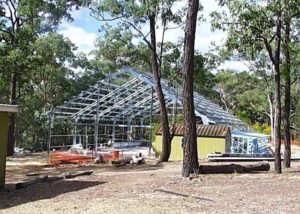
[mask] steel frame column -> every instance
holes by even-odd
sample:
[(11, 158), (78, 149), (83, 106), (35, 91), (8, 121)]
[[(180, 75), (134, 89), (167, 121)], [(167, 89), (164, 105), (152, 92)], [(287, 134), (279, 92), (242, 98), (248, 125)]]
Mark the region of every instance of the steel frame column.
[(77, 126), (78, 118), (75, 118), (73, 130), (73, 145), (76, 145), (77, 143)]
[(85, 149), (87, 149), (88, 141), (88, 129), (86, 124), (85, 131)]
[(149, 155), (151, 154), (152, 140), (153, 140), (152, 137), (152, 128), (153, 112), (153, 97), (154, 91), (152, 86), (151, 88), (151, 102), (150, 117), (150, 128), (149, 133), (150, 131), (149, 142), (149, 146), (148, 144), (149, 150)]
[(113, 123), (112, 136), (112, 143), (115, 143), (115, 130), (116, 122), (116, 118), (114, 118)]
[(47, 144), (47, 153), (50, 154), (51, 142), (52, 135), (52, 131), (53, 121), (54, 117), (52, 112), (51, 111), (48, 115), (49, 125), (49, 134)]
[(95, 143), (94, 148), (95, 146), (95, 150), (97, 153), (98, 145), (98, 139), (99, 123), (99, 89), (100, 91), (99, 86), (98, 84), (97, 87), (98, 85), (97, 90), (97, 103), (96, 112), (95, 127), (95, 138), (94, 136)]

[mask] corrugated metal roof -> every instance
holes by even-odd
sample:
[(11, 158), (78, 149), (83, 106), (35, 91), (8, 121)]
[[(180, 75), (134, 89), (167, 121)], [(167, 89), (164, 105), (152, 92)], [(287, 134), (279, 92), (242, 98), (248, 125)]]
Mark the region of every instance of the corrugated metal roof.
[[(197, 131), (197, 136), (200, 137), (216, 137), (223, 138), (227, 137), (230, 133), (230, 129), (228, 126), (224, 125), (202, 125), (198, 124), (196, 127)], [(170, 125), (170, 130), (172, 133), (173, 131), (175, 136), (183, 136), (184, 129), (184, 125), (182, 124), (176, 124), (174, 125)], [(162, 127), (161, 127), (157, 130), (156, 134), (158, 135), (162, 135)]]

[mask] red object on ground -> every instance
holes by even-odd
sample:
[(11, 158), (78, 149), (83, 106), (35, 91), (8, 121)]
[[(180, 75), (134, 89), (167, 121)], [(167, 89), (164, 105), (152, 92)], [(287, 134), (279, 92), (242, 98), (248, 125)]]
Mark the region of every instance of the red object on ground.
[(119, 158), (119, 151), (113, 151), (112, 154), (112, 160), (118, 160)]
[[(66, 164), (66, 163), (73, 164), (84, 163), (93, 162), (95, 158), (95, 154), (93, 155), (91, 154), (89, 155), (75, 154), (67, 152), (51, 152), (50, 159), (51, 157), (51, 165)], [(105, 160), (112, 160), (112, 153), (99, 153), (102, 155), (104, 161)]]
[(95, 157), (94, 157), (91, 155), (89, 156), (77, 154), (74, 154), (66, 152), (52, 152), (51, 155), (51, 164), (53, 165), (65, 163), (85, 163), (93, 161)]

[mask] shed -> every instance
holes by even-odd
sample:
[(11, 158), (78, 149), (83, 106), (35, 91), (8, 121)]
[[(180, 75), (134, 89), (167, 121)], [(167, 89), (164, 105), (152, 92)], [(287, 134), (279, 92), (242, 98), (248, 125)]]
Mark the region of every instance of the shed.
[[(197, 143), (198, 157), (201, 159), (207, 158), (208, 154), (217, 152), (226, 153), (230, 153), (231, 139), (231, 134), (230, 127), (223, 125), (196, 125), (197, 133)], [(181, 140), (183, 136), (184, 124), (176, 124), (171, 126), (170, 130), (175, 134), (172, 140), (170, 160), (183, 160), (183, 150), (181, 144)], [(152, 145), (157, 153), (161, 153), (162, 147), (162, 126), (156, 131), (156, 137), (155, 141)]]
[(18, 112), (18, 107), (16, 106), (0, 104), (0, 189), (3, 189), (5, 184), (5, 177), (6, 161), (7, 149), (8, 129), (8, 119), (9, 113), (16, 112)]

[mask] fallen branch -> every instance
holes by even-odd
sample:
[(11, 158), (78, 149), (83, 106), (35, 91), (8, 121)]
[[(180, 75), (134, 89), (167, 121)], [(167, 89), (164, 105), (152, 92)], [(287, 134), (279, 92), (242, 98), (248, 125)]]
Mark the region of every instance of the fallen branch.
[(29, 180), (21, 182), (16, 184), (15, 189), (16, 187), (16, 190), (24, 188), (29, 186), (35, 184), (39, 183), (44, 182), (48, 179), (48, 176), (46, 175), (42, 176), (39, 176)]
[(41, 174), (39, 173), (30, 173), (26, 174), (26, 176), (39, 176)]
[(93, 170), (89, 170), (89, 171), (80, 172), (76, 173), (64, 173), (64, 178), (67, 179), (74, 178), (80, 176), (91, 175), (93, 172)]
[(115, 160), (111, 161), (111, 164), (114, 165), (125, 165), (130, 163), (131, 159), (123, 159), (119, 160)]
[(202, 174), (208, 174), (227, 173), (236, 173), (234, 172), (241, 173), (245, 173), (263, 171), (268, 171), (270, 170), (270, 166), (269, 163), (259, 163), (257, 164), (241, 165), (237, 164), (217, 165), (200, 165), (199, 168), (199, 173)]
[(65, 177), (60, 175), (58, 176), (49, 176), (47, 180), (45, 181), (49, 183), (56, 181), (65, 179), (63, 178)]
[(213, 200), (199, 197), (185, 194), (171, 191), (159, 189), (156, 189), (158, 190), (154, 190), (156, 191), (164, 193), (171, 194), (177, 196), (185, 197), (186, 198), (190, 197), (201, 200), (212, 202), (214, 202)]
[(91, 175), (93, 172), (93, 170), (87, 170), (89, 171), (85, 171), (76, 173), (68, 173), (70, 172), (63, 173), (57, 176), (50, 176), (46, 175), (33, 178), (33, 179), (28, 180), (17, 183), (15, 187), (16, 189), (16, 190), (24, 188), (29, 186), (35, 184), (43, 182), (52, 182), (65, 179), (69, 179), (74, 178), (80, 176)]

